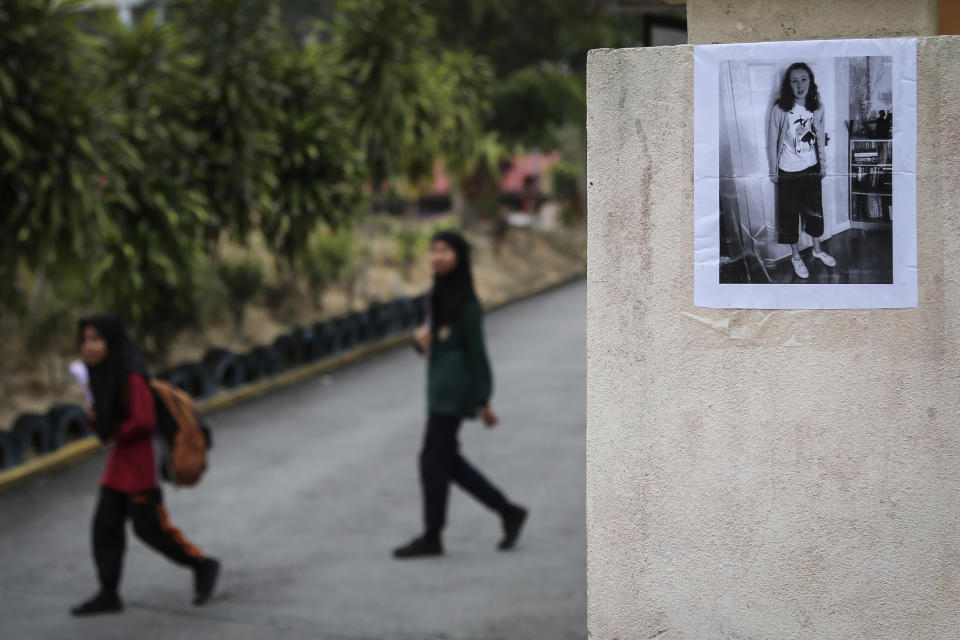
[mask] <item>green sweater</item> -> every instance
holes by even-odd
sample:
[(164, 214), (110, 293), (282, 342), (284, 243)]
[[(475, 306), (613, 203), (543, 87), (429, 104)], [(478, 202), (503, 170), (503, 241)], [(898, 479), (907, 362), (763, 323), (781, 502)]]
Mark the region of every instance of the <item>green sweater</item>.
[(432, 331), (431, 349), (428, 364), (427, 402), (429, 414), (457, 415), (472, 418), (477, 416), (478, 409), (488, 405), (492, 392), (492, 375), (484, 342), (482, 326), (482, 309), (477, 299), (465, 303), (456, 321), (447, 327), (434, 327)]

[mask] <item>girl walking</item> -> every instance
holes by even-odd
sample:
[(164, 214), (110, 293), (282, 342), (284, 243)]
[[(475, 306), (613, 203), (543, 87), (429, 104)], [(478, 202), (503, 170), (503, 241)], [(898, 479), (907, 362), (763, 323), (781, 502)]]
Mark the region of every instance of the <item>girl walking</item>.
[(806, 63), (796, 62), (788, 68), (782, 81), (780, 95), (771, 109), (768, 120), (767, 149), (770, 177), (775, 184), (778, 244), (790, 244), (792, 252), (791, 262), (797, 277), (809, 278), (809, 272), (800, 255), (798, 245), (800, 224), (813, 240), (812, 256), (828, 267), (836, 266), (836, 260), (820, 247), (820, 238), (824, 232), (821, 180), (826, 176), (824, 145), (824, 112), (812, 70)]
[(416, 341), (428, 358), (427, 397), (429, 415), (419, 461), (425, 532), (407, 544), (394, 550), (395, 558), (410, 558), (443, 554), (441, 533), (446, 523), (447, 502), (450, 482), (455, 482), (481, 503), (500, 516), (504, 535), (498, 546), (502, 551), (514, 547), (527, 515), (526, 509), (512, 503), (459, 453), (458, 432), (463, 420), (480, 416), (488, 428), (494, 427), (499, 420), (490, 406), (492, 377), (483, 337), (481, 307), (474, 290), (468, 245), (460, 234), (448, 231), (435, 234), (431, 240), (430, 257), (434, 278), (429, 323), (417, 331)]
[(120, 321), (114, 315), (102, 314), (83, 319), (78, 326), (81, 356), (89, 372), (90, 388), (94, 401), (90, 419), (91, 426), (100, 439), (113, 444), (100, 483), (100, 494), (93, 521), (92, 536), (93, 554), (101, 589), (94, 597), (70, 610), (76, 616), (123, 611), (119, 588), (126, 542), (125, 525), (127, 517), (132, 520), (135, 534), (144, 542), (177, 564), (190, 568), (193, 572), (195, 592), (194, 604), (204, 604), (213, 592), (219, 570), (219, 561), (204, 555), (170, 524), (158, 484), (152, 432), (157, 424), (154, 401), (139, 354), (130, 342)]

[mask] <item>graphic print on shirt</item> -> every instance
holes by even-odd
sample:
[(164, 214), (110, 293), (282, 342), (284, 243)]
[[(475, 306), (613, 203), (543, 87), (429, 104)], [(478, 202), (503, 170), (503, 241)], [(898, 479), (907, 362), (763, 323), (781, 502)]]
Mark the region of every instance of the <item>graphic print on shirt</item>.
[(785, 114), (785, 120), (781, 137), (780, 155), (778, 165), (780, 169), (790, 172), (798, 172), (815, 165), (818, 161), (817, 152), (817, 132), (814, 128), (814, 114), (801, 105), (795, 105), (790, 111)]
[(793, 144), (795, 152), (799, 155), (813, 151), (816, 137), (812, 129), (812, 116), (805, 117), (791, 113), (793, 132)]

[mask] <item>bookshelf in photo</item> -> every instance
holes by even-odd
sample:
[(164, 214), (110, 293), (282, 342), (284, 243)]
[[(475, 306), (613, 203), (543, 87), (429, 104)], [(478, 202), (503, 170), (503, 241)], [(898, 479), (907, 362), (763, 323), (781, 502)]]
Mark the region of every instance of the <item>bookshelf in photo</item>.
[(890, 225), (893, 201), (892, 192), (892, 139), (861, 139), (851, 138), (849, 144), (849, 213), (852, 226)]

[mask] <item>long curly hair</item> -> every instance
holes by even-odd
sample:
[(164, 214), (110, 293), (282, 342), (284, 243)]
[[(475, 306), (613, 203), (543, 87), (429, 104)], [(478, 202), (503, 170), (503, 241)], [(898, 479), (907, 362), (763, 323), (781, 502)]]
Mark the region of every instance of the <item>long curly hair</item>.
[(803, 62), (796, 62), (789, 66), (784, 75), (781, 85), (780, 94), (776, 104), (785, 111), (790, 111), (793, 107), (795, 103), (795, 99), (792, 88), (790, 84), (790, 74), (795, 70), (802, 70), (809, 74), (810, 83), (808, 91), (805, 97), (805, 106), (808, 111), (813, 112), (820, 108), (820, 100), (819, 91), (815, 81), (814, 74), (809, 66)]

